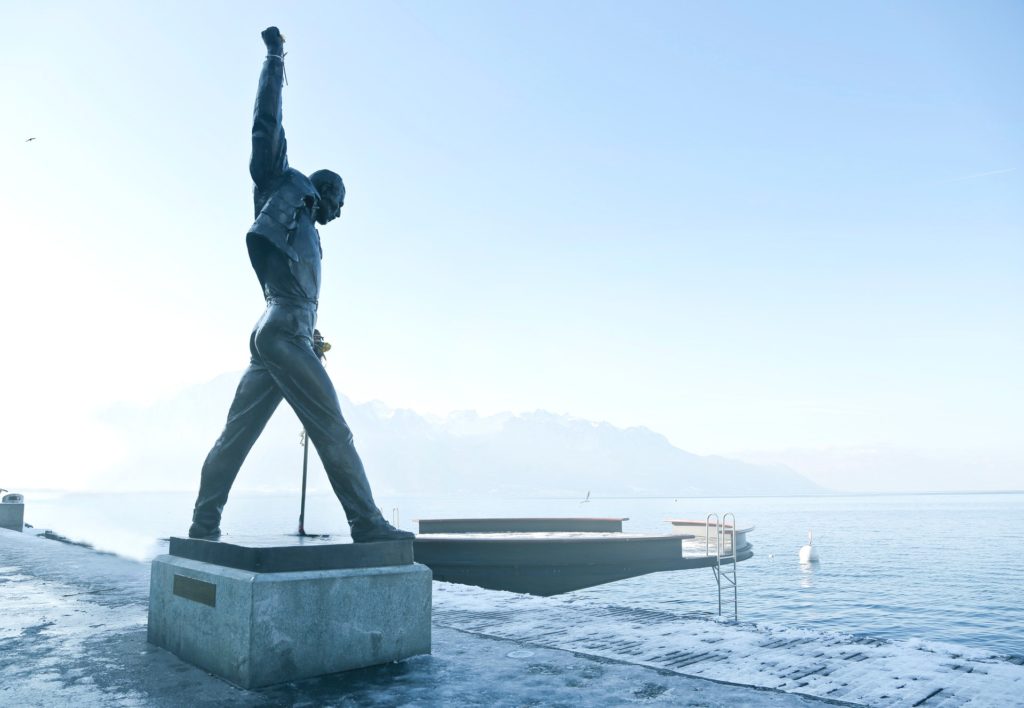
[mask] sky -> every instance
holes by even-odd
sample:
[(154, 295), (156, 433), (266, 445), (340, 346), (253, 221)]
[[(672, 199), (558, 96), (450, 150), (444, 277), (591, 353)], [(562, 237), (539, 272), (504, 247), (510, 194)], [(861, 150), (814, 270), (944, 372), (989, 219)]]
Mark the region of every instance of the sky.
[(648, 426), (689, 452), (792, 465), (810, 475), (905, 480), (908, 488), (929, 489), (931, 470), (942, 468), (951, 489), (1024, 489), (1024, 129), (1024, 6), (1017, 2), (378, 2), (238, 3), (0, 2), (8, 36), (0, 52), (0, 204), (6, 248), (0, 267), (10, 293), (2, 351), (6, 369), (0, 486), (84, 486), (118, 454), (119, 442), (98, 418), (115, 403), (146, 405), (247, 365), (247, 336), (264, 305), (243, 244), (253, 213), (248, 163), (251, 108), (264, 51), (259, 32), (274, 23), (287, 37), (284, 112), (291, 165), (307, 173), (326, 166), (344, 175), (349, 193), (341, 219), (321, 229), (325, 255), (319, 326), (333, 346), (328, 367), (338, 389), (357, 402), (374, 400), (428, 414), (545, 410), (620, 426)]

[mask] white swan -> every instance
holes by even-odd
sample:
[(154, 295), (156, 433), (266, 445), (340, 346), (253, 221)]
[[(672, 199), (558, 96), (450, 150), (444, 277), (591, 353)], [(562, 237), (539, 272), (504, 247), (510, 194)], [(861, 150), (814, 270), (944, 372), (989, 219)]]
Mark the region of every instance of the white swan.
[(819, 558), (817, 550), (813, 545), (813, 535), (811, 530), (808, 531), (808, 544), (803, 546), (799, 551), (799, 557), (800, 563), (804, 564), (815, 563), (819, 562)]

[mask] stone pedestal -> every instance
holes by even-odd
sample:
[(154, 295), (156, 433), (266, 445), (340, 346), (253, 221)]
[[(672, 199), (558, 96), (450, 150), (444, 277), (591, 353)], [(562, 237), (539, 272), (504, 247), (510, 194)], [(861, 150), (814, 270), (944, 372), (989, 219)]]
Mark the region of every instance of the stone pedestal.
[(157, 557), (152, 564), (148, 635), (149, 641), (206, 670), (246, 689), (395, 661), (431, 651), (431, 571), (412, 561), (412, 541), (365, 544), (310, 542), (288, 543), (286, 539), (234, 540), (230, 543), (171, 538), (170, 554)]

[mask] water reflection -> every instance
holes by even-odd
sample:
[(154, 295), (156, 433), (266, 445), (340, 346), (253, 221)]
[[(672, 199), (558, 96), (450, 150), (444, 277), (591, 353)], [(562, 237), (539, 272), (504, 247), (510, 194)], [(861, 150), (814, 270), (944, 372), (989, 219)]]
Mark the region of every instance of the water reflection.
[(814, 574), (820, 564), (817, 562), (811, 563), (799, 562), (800, 576), (799, 582), (801, 588), (812, 588), (814, 584)]

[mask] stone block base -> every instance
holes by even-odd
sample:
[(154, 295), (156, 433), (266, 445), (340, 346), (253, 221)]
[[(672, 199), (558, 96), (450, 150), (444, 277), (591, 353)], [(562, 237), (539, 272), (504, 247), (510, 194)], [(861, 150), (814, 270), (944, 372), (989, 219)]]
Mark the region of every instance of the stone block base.
[(431, 571), (423, 565), (413, 564), (385, 567), (264, 573), (241, 570), (164, 554), (152, 562), (148, 640), (187, 661), (246, 689), (395, 661), (431, 651)]
[(0, 528), (4, 528), (19, 532), (22, 532), (24, 527), (24, 503), (17, 503), (6, 502), (0, 504)]

